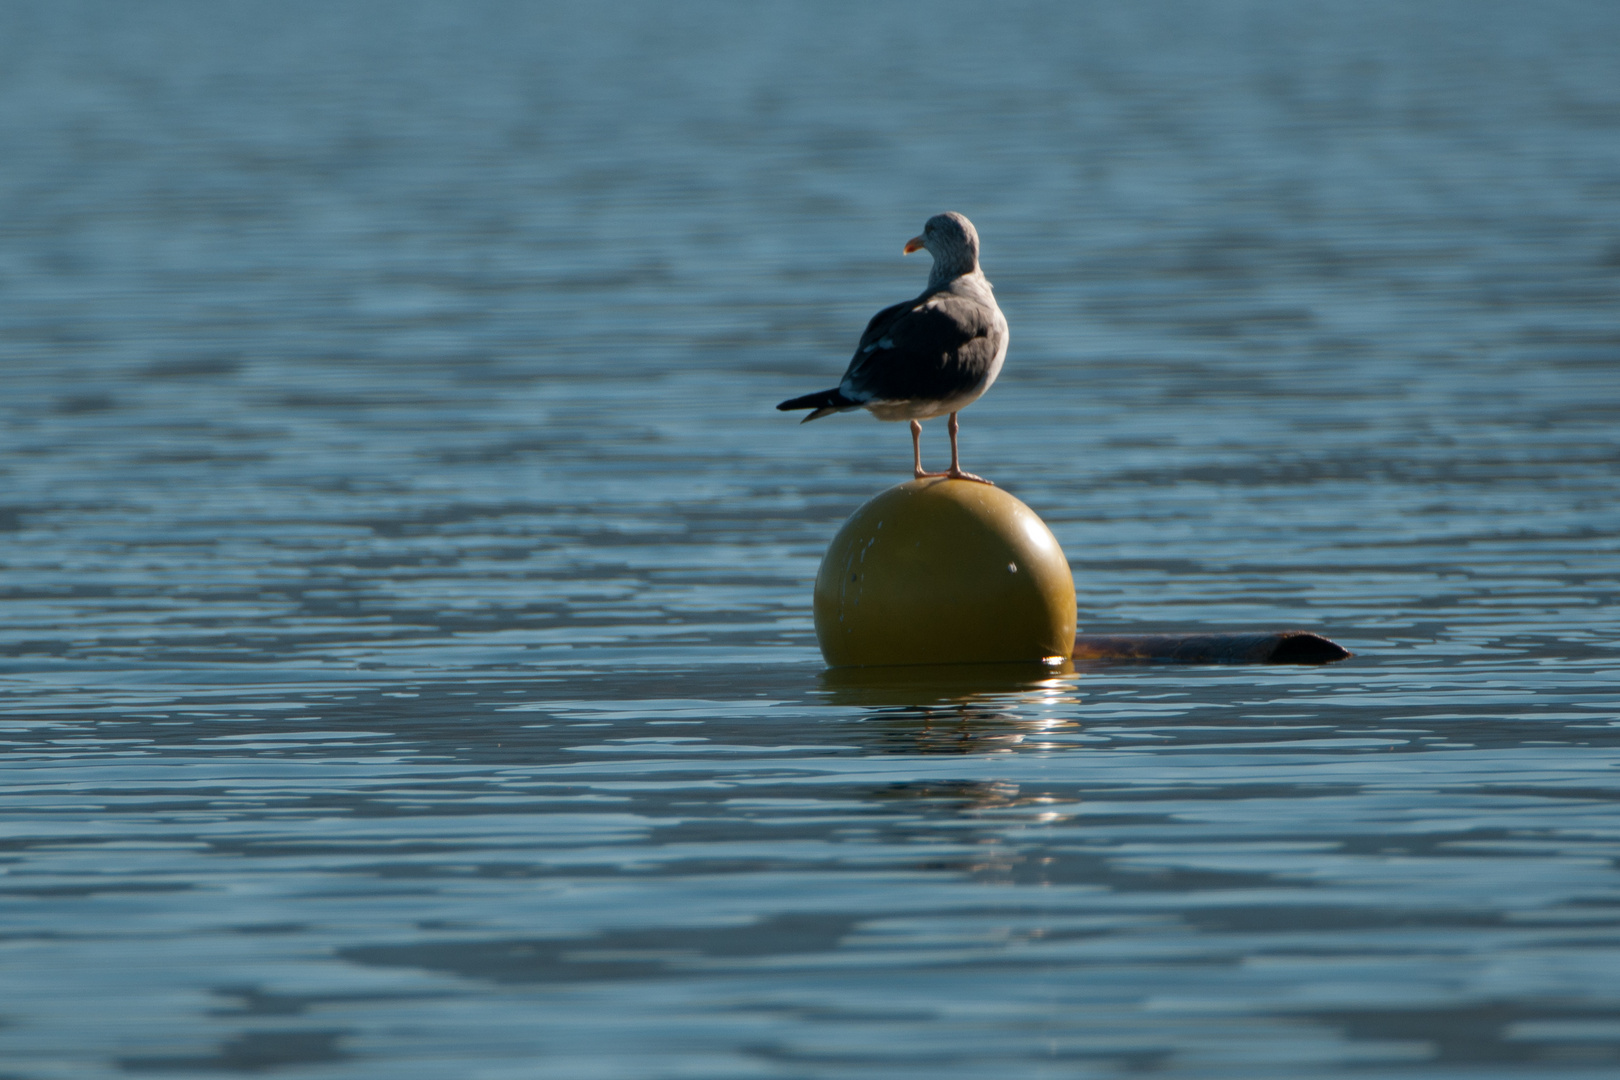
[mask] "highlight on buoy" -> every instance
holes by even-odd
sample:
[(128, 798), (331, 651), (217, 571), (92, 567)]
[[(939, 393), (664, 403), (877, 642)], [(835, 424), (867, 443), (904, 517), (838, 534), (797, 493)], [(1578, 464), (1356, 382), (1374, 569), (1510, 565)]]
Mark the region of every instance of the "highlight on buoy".
[(837, 533), (823, 559), (814, 589), (814, 622), (823, 657), (833, 667), (1004, 662), (1064, 662), (1072, 655), (1076, 626), (1076, 600), (1072, 573), (1056, 537), (1029, 507), (1000, 488), (964, 480), (937, 477), (910, 481), (882, 492), (857, 509)]

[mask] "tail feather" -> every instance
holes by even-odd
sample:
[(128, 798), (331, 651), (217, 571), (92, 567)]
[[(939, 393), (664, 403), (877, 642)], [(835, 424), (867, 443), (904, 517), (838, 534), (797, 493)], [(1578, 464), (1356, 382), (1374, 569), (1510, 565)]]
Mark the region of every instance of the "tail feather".
[(845, 397), (838, 388), (816, 392), (782, 402), (776, 407), (780, 412), (806, 408), (814, 410), (800, 422), (805, 423), (832, 413), (860, 407), (860, 403)]

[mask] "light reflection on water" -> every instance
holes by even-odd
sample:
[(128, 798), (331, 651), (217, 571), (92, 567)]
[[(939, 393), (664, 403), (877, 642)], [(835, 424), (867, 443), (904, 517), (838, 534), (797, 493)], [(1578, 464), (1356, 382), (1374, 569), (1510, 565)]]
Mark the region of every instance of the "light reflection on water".
[[(302, 1076), (1345, 1076), (1609, 1076), (1620, 1058), (1616, 433), (1620, 428), (1620, 95), (1610, 6), (1329, 5), (1018, 7), (975, 29), (973, 79), (946, 63), (968, 11), (637, 7), (620, 27), (585, 13), (485, 4), (210, 9), (82, 3), (0, 15), (0, 265), (3, 848), (0, 852), (0, 1074), (40, 1078), (288, 1069)], [(1328, 669), (1081, 665), (1076, 671), (822, 672), (809, 623), (809, 582), (839, 521), (909, 464), (903, 428), (847, 417), (799, 429), (770, 406), (835, 378), (865, 317), (917, 287), (924, 269), (897, 252), (927, 214), (951, 206), (975, 218), (1015, 340), (1004, 379), (963, 418), (965, 454), (1046, 517), (1075, 564), (1085, 630), (1317, 628), (1358, 654)]]

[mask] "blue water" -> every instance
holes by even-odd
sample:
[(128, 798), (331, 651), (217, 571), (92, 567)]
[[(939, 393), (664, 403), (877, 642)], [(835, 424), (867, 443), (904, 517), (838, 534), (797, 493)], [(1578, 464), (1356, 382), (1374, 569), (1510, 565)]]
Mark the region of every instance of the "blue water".
[[(1620, 9), (1609, 3), (651, 4), (57, 2), (0, 8), (0, 1077), (35, 1079), (258, 1074), (305, 1078), (1406, 1077), (1613, 1077), (1620, 1058), (1620, 70)], [(971, 216), (1013, 333), (1005, 375), (963, 418), (963, 460), (1038, 510), (1070, 554), (1085, 631), (1318, 629), (1358, 654), (1330, 668), (1086, 666), (1073, 673), (963, 670), (852, 679), (823, 673), (809, 619), (810, 580), (839, 522), (910, 469), (905, 428), (847, 415), (798, 428), (774, 402), (833, 384), (869, 314), (918, 290), (927, 266), (899, 248), (941, 209)], [(944, 464), (944, 431), (928, 424), (924, 460)]]

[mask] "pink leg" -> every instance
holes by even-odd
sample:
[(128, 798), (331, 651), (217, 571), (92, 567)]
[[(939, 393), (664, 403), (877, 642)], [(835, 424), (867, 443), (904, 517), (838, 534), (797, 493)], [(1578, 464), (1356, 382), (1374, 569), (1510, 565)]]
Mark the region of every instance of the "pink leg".
[(951, 465), (949, 470), (945, 475), (954, 479), (961, 479), (983, 483), (996, 486), (991, 482), (974, 474), (968, 473), (961, 469), (959, 462), (958, 437), (959, 423), (957, 413), (953, 412), (950, 416), (948, 426), (951, 445)]
[(916, 479), (945, 476), (945, 473), (933, 473), (925, 472), (922, 466), (920, 455), (920, 443), (921, 425), (917, 420), (911, 420), (910, 425), (914, 450), (914, 475)]

